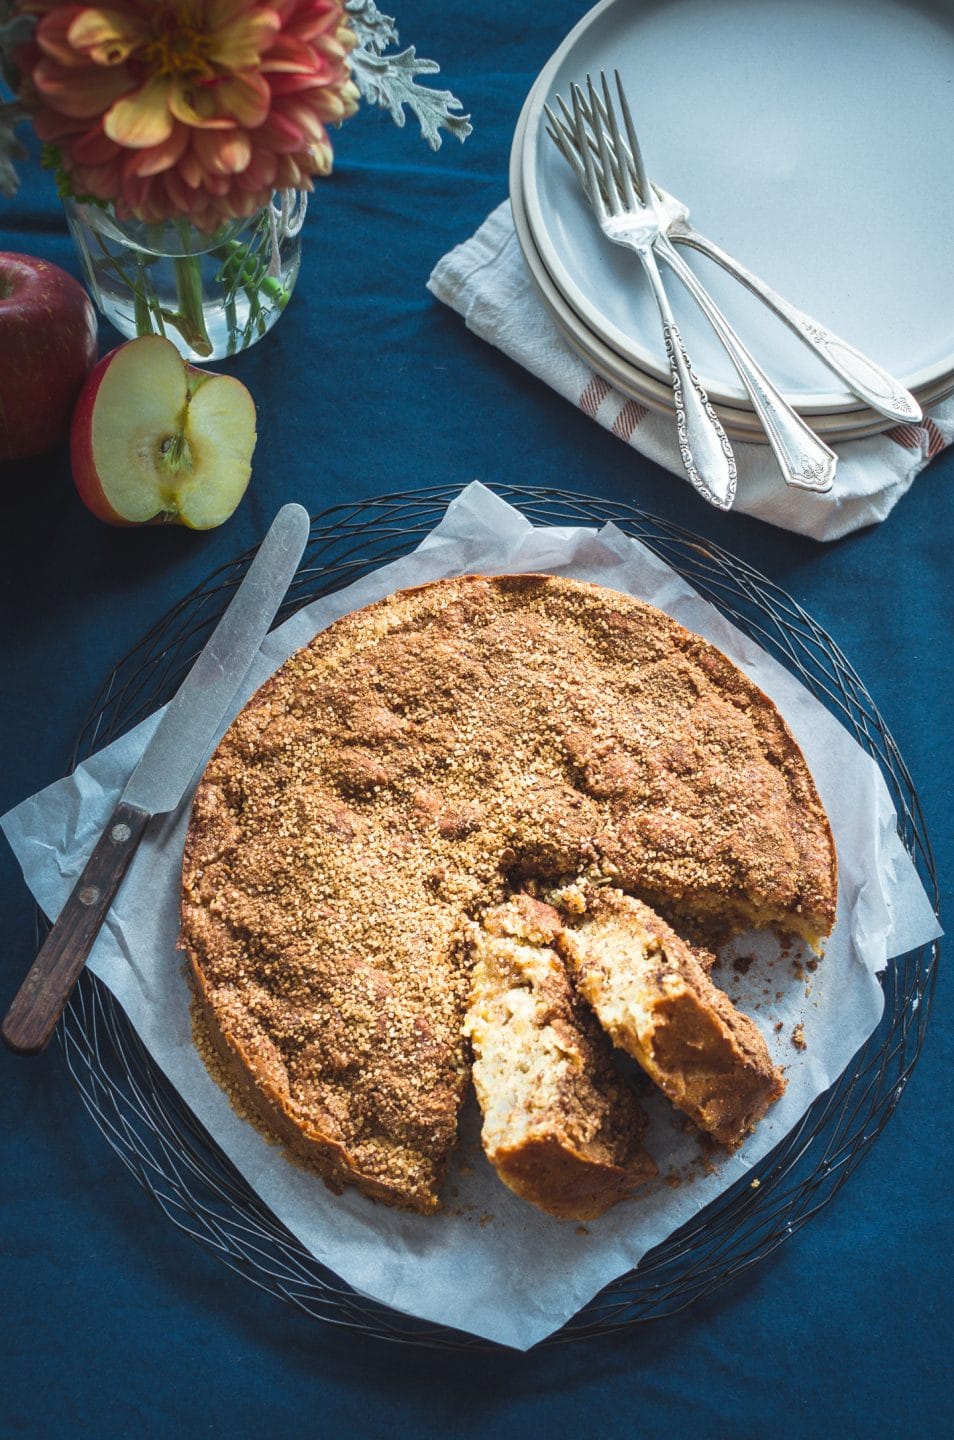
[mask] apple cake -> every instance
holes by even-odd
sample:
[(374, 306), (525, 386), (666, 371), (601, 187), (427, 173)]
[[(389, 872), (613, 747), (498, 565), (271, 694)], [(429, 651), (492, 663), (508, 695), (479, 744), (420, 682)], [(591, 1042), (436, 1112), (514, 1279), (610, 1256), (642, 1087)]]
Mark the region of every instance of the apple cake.
[(649, 904), (680, 932), (690, 923), (724, 934), (768, 925), (818, 946), (835, 920), (836, 868), (830, 829), (806, 763), (774, 704), (714, 647), (648, 604), (593, 584), (539, 575), (455, 578), (408, 590), (341, 619), (290, 658), (249, 701), (214, 753), (195, 795), (183, 863), (182, 936), (204, 1021), (235, 1089), (271, 1131), (317, 1165), (332, 1188), (352, 1182), (369, 1196), (424, 1212), (436, 1209), (470, 1072), (470, 1053), (462, 1029), (469, 998), (467, 924), (532, 882), (603, 881)]
[(785, 1080), (771, 1060), (765, 1040), (753, 1021), (736, 1009), (726, 994), (717, 988), (690, 947), (644, 903), (609, 887), (590, 887), (583, 892), (582, 915), (575, 923), (561, 927), (552, 937), (567, 962), (579, 992), (590, 1005), (611, 1041), (634, 1058), (674, 1105), (688, 1115), (698, 1127), (729, 1148), (736, 1148), (785, 1090)]
[(488, 911), (469, 927), (471, 990), (463, 1031), (473, 1047), (473, 1084), (482, 1113), (482, 1146), (498, 1177), (518, 1195), (554, 1216), (584, 1220), (596, 1218), (656, 1174), (656, 1166), (641, 1144), (647, 1125), (646, 1115), (614, 1066), (610, 1040), (572, 985), (566, 967), (552, 946), (562, 927), (557, 911), (524, 893)]

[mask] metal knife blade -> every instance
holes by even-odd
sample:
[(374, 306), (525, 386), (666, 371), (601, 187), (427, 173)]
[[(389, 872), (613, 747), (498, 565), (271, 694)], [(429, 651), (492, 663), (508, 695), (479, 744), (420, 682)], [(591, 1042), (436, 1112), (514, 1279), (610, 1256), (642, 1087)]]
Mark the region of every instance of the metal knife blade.
[(0, 1032), (7, 1046), (19, 1054), (33, 1054), (45, 1048), (151, 817), (176, 808), (205, 756), (228, 709), (248, 671), (295, 574), (309, 534), (309, 516), (302, 506), (290, 503), (281, 509), (221, 620), (174, 697), (146, 747), (71, 894), (5, 1016)]
[(308, 536), (310, 519), (302, 505), (288, 504), (278, 513), (228, 608), (169, 705), (123, 791), (122, 800), (153, 815), (175, 810), (212, 742), (231, 701), (248, 672), (298, 566)]

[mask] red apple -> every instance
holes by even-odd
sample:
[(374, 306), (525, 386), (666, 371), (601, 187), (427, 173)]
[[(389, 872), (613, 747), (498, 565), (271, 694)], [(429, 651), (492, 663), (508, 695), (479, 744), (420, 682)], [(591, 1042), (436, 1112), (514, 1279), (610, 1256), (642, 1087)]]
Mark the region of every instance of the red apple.
[(63, 270), (39, 257), (0, 251), (0, 461), (18, 460), (48, 451), (66, 435), (75, 398), (97, 356), (97, 326), (94, 308), (81, 284)]
[(202, 530), (220, 525), (233, 513), (247, 488), (256, 438), (254, 401), (246, 387), (234, 377), (206, 372), (185, 362), (169, 339), (150, 334), (127, 342), (104, 357), (89, 375), (74, 409), (70, 439), (73, 479), (81, 498), (95, 516), (111, 524), (129, 526), (168, 522)]

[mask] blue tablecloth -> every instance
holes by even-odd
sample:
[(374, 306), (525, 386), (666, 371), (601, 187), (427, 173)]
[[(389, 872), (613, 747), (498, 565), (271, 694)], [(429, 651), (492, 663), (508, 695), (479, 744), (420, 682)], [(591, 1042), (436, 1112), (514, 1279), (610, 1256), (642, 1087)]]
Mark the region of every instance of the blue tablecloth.
[[(314, 513), (329, 504), (435, 483), (496, 482), (565, 487), (638, 504), (732, 550), (790, 591), (831, 634), (867, 684), (914, 776), (947, 898), (952, 872), (950, 733), (954, 613), (950, 572), (954, 513), (954, 453), (938, 457), (882, 526), (826, 547), (703, 505), (687, 486), (634, 453), (474, 336), (424, 290), (428, 273), (505, 195), (509, 143), (522, 100), (541, 65), (585, 8), (581, 0), (555, 0), (544, 8), (423, 0), (398, 17), (420, 53), (441, 58), (444, 81), (471, 110), (476, 130), (464, 148), (449, 140), (436, 156), (377, 112), (365, 111), (337, 135), (337, 173), (313, 197), (299, 289), (275, 333), (227, 367), (250, 387), (259, 409), (259, 438), (253, 483), (237, 514), (218, 531), (111, 530), (91, 518), (74, 494), (65, 453), (3, 469), (0, 811), (62, 774), (75, 735), (105, 673), (175, 601), (223, 562), (258, 541), (281, 502), (298, 499)], [(573, 1347), (454, 1356), (381, 1343), (307, 1320), (229, 1272), (166, 1221), (104, 1143), (69, 1081), (57, 1046), (31, 1062), (0, 1055), (4, 1121), (0, 1138), (0, 1201), (3, 1210), (0, 1435), (60, 1436), (320, 1434), (484, 1436), (508, 1430), (568, 1435), (939, 1435), (949, 1430), (950, 1208), (951, 994), (942, 974), (923, 1056), (888, 1127), (836, 1200), (771, 1257), (683, 1315)], [(32, 252), (77, 270), (51, 179), (32, 168), (16, 201), (0, 207), (0, 248)], [(0, 849), (1, 999), (6, 1005), (31, 957), (32, 906), (11, 855)], [(103, 348), (117, 339), (104, 324)]]

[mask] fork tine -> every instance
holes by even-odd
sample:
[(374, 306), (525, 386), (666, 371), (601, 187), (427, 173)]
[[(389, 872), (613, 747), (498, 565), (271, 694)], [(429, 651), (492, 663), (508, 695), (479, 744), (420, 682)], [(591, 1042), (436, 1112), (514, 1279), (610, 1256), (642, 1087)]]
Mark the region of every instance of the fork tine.
[(637, 138), (628, 103), (619, 72), (615, 69), (614, 73), (619, 100), (630, 151), (634, 162), (640, 192), (647, 204), (651, 204), (652, 194), (649, 180)]
[(572, 135), (568, 135), (565, 127), (558, 119), (549, 105), (545, 103), (543, 108), (548, 121), (547, 132), (565, 158), (582, 178), (583, 174), (582, 165), (575, 151)]
[(548, 122), (547, 132), (576, 173), (581, 182), (585, 181), (585, 172), (581, 158), (577, 151), (572, 118), (562, 97), (556, 97), (568, 119), (568, 123), (561, 122), (548, 104), (544, 104), (544, 109)]
[(577, 180), (586, 192), (587, 184), (585, 168), (577, 152), (573, 133), (560, 123), (550, 108), (544, 105), (549, 122), (547, 132), (572, 170)]
[[(611, 157), (614, 174), (618, 186), (622, 188), (623, 182), (621, 176), (624, 169), (636, 180), (640, 197), (645, 195), (644, 186), (650, 184), (642, 156), (628, 104), (618, 71), (614, 71), (625, 126), (629, 145), (623, 143), (618, 152), (614, 138)], [(608, 107), (597, 95), (596, 104), (596, 117), (599, 122), (608, 123)], [(561, 97), (557, 96), (566, 120), (570, 119), (569, 113)], [(584, 118), (592, 123), (595, 131), (597, 125), (584, 106)], [(595, 149), (595, 142), (591, 139), (590, 144)], [(567, 125), (562, 127), (567, 134)]]
[(571, 144), (575, 148), (576, 143), (575, 122), (573, 114), (561, 95), (557, 94), (556, 99), (562, 114), (562, 120), (558, 122), (560, 128)]
[[(600, 121), (596, 95), (591, 77), (587, 75), (587, 85), (590, 103), (590, 114), (591, 124), (597, 140), (603, 179), (607, 193), (609, 208), (614, 215), (621, 214), (622, 207), (612, 168), (608, 144), (604, 127)], [(585, 140), (585, 128), (583, 134)]]
[[(576, 147), (577, 143), (576, 139), (574, 119), (563, 97), (557, 94), (556, 99), (562, 112), (563, 120), (558, 122), (552, 112), (548, 111), (552, 123), (562, 131), (563, 137), (573, 152), (572, 158), (566, 155), (572, 165), (577, 161)], [(593, 153), (597, 154), (597, 145), (592, 136), (587, 135), (588, 146)], [(618, 185), (618, 164), (615, 156), (611, 156), (614, 174)], [(588, 111), (584, 105), (584, 118), (588, 119)], [(582, 166), (578, 173), (582, 174)], [(566, 150), (562, 152), (567, 155)]]
[(625, 161), (625, 154), (614, 107), (610, 94), (608, 81), (605, 72), (601, 72), (600, 76), (605, 108), (605, 118), (609, 128), (617, 163), (615, 174), (616, 183), (626, 208), (636, 210), (641, 208), (642, 203), (635, 193), (629, 168)]
[(578, 86), (572, 85), (571, 94), (573, 105), (573, 126), (577, 152), (584, 167), (586, 189), (592, 205), (599, 215), (606, 216), (607, 209), (599, 184), (593, 158), (587, 139), (582, 106), (582, 95)]

